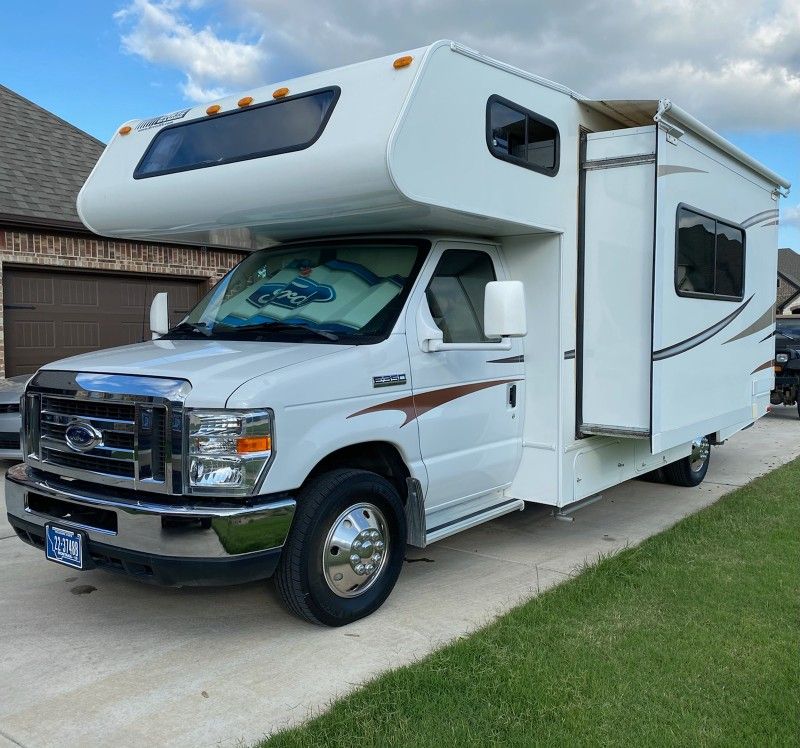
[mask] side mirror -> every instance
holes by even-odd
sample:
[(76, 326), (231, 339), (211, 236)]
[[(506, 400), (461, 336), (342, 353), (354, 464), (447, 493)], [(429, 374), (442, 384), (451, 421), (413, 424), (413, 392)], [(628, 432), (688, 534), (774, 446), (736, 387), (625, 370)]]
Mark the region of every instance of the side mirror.
[(153, 299), (150, 309), (150, 327), (153, 339), (156, 339), (168, 332), (169, 328), (168, 294), (165, 292), (159, 292)]
[(484, 303), (484, 331), (486, 336), (492, 338), (501, 338), (522, 337), (527, 334), (527, 327), (524, 288), (522, 281), (493, 281), (486, 284)]

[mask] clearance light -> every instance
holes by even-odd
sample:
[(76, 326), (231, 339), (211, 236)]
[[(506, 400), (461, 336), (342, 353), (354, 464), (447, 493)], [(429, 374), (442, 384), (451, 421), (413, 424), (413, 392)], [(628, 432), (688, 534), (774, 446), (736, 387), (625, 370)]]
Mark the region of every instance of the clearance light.
[(123, 136), (127, 135), (132, 131), (132, 127), (128, 125), (121, 127), (118, 131), (119, 134)]
[(214, 104), (209, 106), (206, 110), (207, 115), (212, 115), (216, 114), (220, 111), (221, 107), (219, 104)]
[(272, 96), (276, 99), (284, 97), (289, 93), (289, 89), (286, 87), (282, 87), (277, 89), (273, 92)]
[(236, 104), (240, 107), (246, 107), (253, 103), (253, 96), (247, 96), (240, 99)]
[(398, 58), (394, 60), (393, 65), (394, 69), (399, 69), (410, 66), (413, 61), (413, 56), (407, 55)]

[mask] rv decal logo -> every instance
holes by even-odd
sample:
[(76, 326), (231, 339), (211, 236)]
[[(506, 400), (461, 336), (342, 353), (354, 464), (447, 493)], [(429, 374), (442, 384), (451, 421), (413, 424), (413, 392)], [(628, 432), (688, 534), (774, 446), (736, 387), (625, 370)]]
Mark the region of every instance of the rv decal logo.
[(259, 308), (272, 305), (288, 309), (297, 309), (313, 302), (319, 303), (332, 301), (337, 297), (332, 286), (319, 283), (307, 277), (296, 277), (289, 284), (272, 283), (263, 285), (248, 298), (248, 302)]
[(182, 118), (191, 110), (188, 109), (178, 111), (163, 115), (140, 122), (136, 127), (137, 132), (138, 131), (144, 130), (164, 125)]

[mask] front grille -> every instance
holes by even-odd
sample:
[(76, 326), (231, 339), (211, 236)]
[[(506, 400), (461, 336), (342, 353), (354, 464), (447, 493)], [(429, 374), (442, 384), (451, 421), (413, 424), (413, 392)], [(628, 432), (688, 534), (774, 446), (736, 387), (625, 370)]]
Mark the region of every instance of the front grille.
[[(113, 485), (162, 492), (180, 491), (180, 460), (172, 461), (173, 454), (180, 455), (182, 439), (182, 423), (181, 408), (152, 398), (129, 395), (97, 395), (91, 392), (62, 393), (38, 392), (31, 388), (27, 395), (26, 417), (32, 421), (32, 427), (26, 427), (26, 454), (38, 467), (70, 477), (93, 480), (92, 476), (113, 478)], [(67, 440), (67, 430), (75, 423), (85, 426), (94, 439), (80, 449), (76, 442)], [(76, 432), (73, 428), (70, 435), (74, 440)]]

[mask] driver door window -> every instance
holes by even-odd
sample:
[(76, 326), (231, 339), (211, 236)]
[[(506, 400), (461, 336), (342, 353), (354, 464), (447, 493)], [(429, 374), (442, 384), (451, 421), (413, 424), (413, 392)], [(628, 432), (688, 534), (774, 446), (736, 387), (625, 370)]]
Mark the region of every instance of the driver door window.
[(485, 336), (483, 329), (484, 301), (485, 287), (488, 282), (497, 280), (491, 257), (484, 251), (452, 249), (444, 252), (426, 290), (426, 299), (435, 324), (442, 330), (444, 343), (481, 343), (494, 341)]

